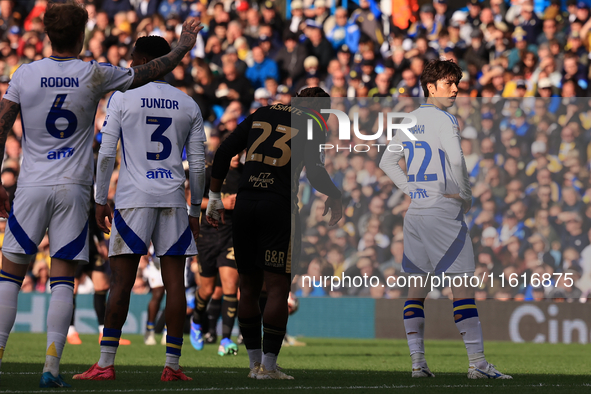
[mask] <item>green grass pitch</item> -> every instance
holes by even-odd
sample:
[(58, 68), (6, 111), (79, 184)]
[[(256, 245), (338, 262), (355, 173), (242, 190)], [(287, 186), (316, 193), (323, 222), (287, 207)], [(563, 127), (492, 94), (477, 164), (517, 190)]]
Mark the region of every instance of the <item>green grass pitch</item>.
[(340, 393), (493, 393), (590, 393), (591, 387), (589, 345), (578, 345), (487, 342), (485, 348), (488, 360), (496, 365), (500, 371), (513, 375), (514, 380), (467, 380), (467, 358), (462, 341), (426, 341), (426, 357), (436, 378), (411, 379), (410, 374), (410, 359), (406, 342), (397, 340), (302, 339), (308, 346), (282, 348), (278, 364), (296, 379), (292, 381), (258, 381), (247, 378), (248, 358), (244, 347), (240, 345), (239, 356), (217, 356), (217, 345), (207, 345), (199, 353), (192, 348), (186, 334), (181, 363), (187, 375), (195, 380), (188, 382), (159, 382), (165, 356), (165, 346), (144, 346), (142, 336), (123, 335), (132, 341), (132, 346), (120, 346), (116, 361), (117, 380), (104, 382), (74, 381), (71, 375), (84, 371), (98, 360), (100, 349), (95, 335), (81, 335), (84, 344), (78, 346), (66, 345), (63, 356), (61, 372), (67, 382), (73, 384), (71, 389), (39, 389), (38, 384), (44, 358), (45, 334), (12, 333), (2, 361), (0, 383), (0, 393), (68, 392), (75, 393), (125, 393), (176, 392), (301, 393), (329, 392)]

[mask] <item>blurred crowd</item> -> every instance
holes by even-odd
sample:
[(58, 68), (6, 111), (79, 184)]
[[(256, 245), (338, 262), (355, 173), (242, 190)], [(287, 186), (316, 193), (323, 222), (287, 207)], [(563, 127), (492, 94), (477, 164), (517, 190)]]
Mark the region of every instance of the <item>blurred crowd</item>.
[[(478, 273), (506, 274), (571, 273), (576, 285), (567, 287), (562, 279), (546, 287), (522, 286), (502, 289), (484, 284), (477, 292), (478, 298), (584, 300), (591, 292), (591, 222), (589, 170), (591, 155), (591, 101), (584, 99), (589, 89), (590, 12), (587, 1), (525, 0), (422, 0), (360, 1), (317, 0), (212, 1), (202, 0), (77, 0), (90, 14), (81, 58), (127, 67), (136, 37), (159, 34), (175, 46), (185, 18), (199, 18), (204, 26), (195, 47), (165, 80), (194, 98), (204, 115), (210, 161), (219, 143), (252, 111), (274, 102), (287, 103), (304, 86), (321, 86), (344, 112), (359, 111), (361, 133), (372, 134), (377, 128), (377, 114), (383, 107), (414, 110), (423, 94), (419, 78), (426, 61), (438, 58), (454, 59), (464, 70), (457, 103), (450, 111), (460, 120), (462, 146), (473, 185), (474, 203), (467, 220), (474, 245)], [(325, 164), (336, 185), (344, 191), (345, 216), (336, 228), (327, 228), (321, 200), (303, 177), (299, 186), (304, 239), (297, 275), (374, 275), (384, 282), (389, 276), (400, 277), (403, 249), (402, 222), (410, 202), (377, 167), (382, 153), (374, 149), (367, 152), (327, 151)], [(15, 70), (21, 65), (51, 55), (51, 49), (43, 29), (43, 16), (48, 0), (4, 0), (0, 2), (0, 94), (4, 94)], [(405, 288), (341, 287), (333, 291), (324, 286), (301, 286), (301, 280), (295, 290), (300, 296), (338, 296), (405, 297)], [(18, 119), (7, 140), (1, 178), (13, 197), (21, 163), (22, 123)], [(44, 242), (23, 288), (41, 290), (47, 287), (48, 248)], [(97, 107), (94, 148), (97, 153), (106, 109), (106, 96)], [(334, 119), (329, 120), (332, 144), (344, 145), (336, 138)], [(147, 292), (146, 283), (138, 272), (138, 292)], [(449, 289), (442, 288), (431, 296), (449, 297)], [(118, 172), (114, 173), (110, 198), (114, 195)], [(364, 142), (354, 137), (350, 146)]]

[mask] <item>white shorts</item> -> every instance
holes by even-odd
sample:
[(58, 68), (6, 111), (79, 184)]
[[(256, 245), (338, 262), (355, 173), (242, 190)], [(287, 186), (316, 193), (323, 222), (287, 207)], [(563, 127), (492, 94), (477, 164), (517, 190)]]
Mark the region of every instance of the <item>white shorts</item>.
[(159, 257), (167, 255), (172, 256), (192, 256), (197, 254), (197, 249), (189, 226), (188, 215), (186, 208), (128, 208), (124, 209), (115, 209), (111, 234), (109, 242), (109, 257), (127, 254), (147, 255), (150, 241), (154, 244), (155, 255)]
[(415, 274), (440, 274), (444, 272), (448, 274), (474, 274), (475, 266), (473, 248), (466, 223), (461, 219), (451, 219), (434, 216), (405, 215), (405, 217), (403, 230), (404, 236), (404, 252), (402, 264), (403, 272)]
[[(157, 267), (151, 260), (148, 265), (144, 271), (144, 276), (148, 281), (150, 288), (152, 289), (164, 286), (162, 278), (160, 266)], [(153, 257), (156, 258), (158, 257)]]
[(37, 248), (47, 231), (50, 242), (50, 257), (66, 260), (77, 260), (85, 262), (89, 261), (88, 224), (91, 195), (91, 186), (72, 184), (65, 185), (30, 187), (17, 187), (13, 207), (8, 220), (4, 238), (3, 251), (16, 254), (33, 255), (37, 253)]

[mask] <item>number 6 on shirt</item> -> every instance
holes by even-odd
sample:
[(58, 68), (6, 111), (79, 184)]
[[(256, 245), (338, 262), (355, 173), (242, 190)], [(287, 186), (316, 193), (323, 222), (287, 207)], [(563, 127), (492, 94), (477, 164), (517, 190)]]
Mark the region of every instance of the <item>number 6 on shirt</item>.
[[(69, 138), (76, 130), (78, 125), (78, 121), (74, 112), (62, 108), (68, 94), (57, 94), (46, 119), (46, 130), (54, 137), (60, 139)], [(65, 118), (68, 122), (68, 126), (63, 130), (58, 129), (56, 126), (56, 121), (61, 118)]]

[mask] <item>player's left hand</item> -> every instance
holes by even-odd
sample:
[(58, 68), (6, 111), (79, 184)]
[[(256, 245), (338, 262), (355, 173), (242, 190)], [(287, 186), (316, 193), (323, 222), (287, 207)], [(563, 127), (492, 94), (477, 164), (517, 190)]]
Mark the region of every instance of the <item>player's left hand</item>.
[(194, 217), (189, 215), (189, 223), (192, 234), (195, 241), (196, 242), (197, 242), (199, 237), (200, 231), (200, 222), (198, 217)]
[(224, 212), (224, 205), (220, 199), (214, 199), (210, 197), (209, 200), (206, 212), (206, 219), (210, 225), (217, 229), (219, 224), (220, 219), (225, 225)]
[(178, 44), (181, 48), (186, 49), (185, 53), (195, 46), (197, 35), (204, 27), (200, 22), (200, 18), (189, 18), (183, 23), (182, 28), (181, 35), (179, 39)]
[(0, 185), (0, 217), (4, 218), (8, 218), (10, 210), (10, 203), (8, 194), (4, 186)]
[(329, 226), (334, 226), (342, 217), (342, 202), (340, 198), (338, 199), (328, 197), (325, 203), (325, 208), (322, 216), (327, 215), (330, 208), (331, 212), (331, 217), (329, 222)]
[(104, 233), (109, 234), (112, 223), (113, 216), (111, 208), (108, 204), (105, 205), (95, 204), (96, 208), (96, 212), (95, 216), (98, 226)]
[(471, 208), (472, 202), (472, 201), (465, 200), (460, 197), (459, 193), (455, 193), (457, 194), (444, 194), (443, 196), (447, 198), (457, 199), (456, 200), (462, 203), (462, 206), (464, 214), (468, 213)]

